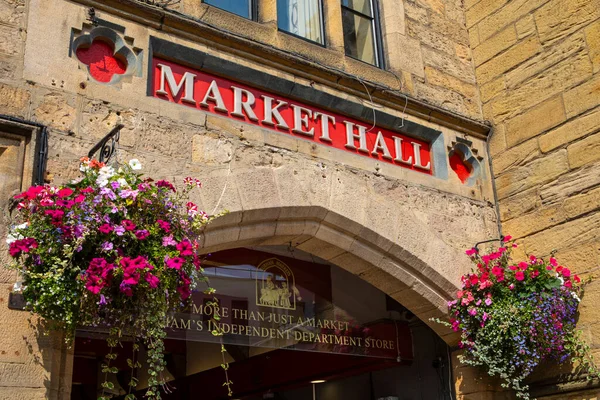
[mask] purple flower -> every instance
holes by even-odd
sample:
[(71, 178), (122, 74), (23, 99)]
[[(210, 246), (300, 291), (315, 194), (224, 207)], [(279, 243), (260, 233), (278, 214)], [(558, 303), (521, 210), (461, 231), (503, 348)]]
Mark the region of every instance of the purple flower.
[(104, 242), (102, 245), (102, 249), (105, 251), (109, 251), (113, 249), (113, 243), (109, 242)]
[(102, 294), (100, 295), (100, 299), (98, 303), (98, 304), (102, 306), (102, 305), (106, 305), (107, 304), (105, 296)]
[(162, 245), (165, 247), (169, 246), (170, 245), (174, 246), (178, 244), (177, 243), (170, 234), (169, 236), (167, 236), (163, 237)]
[(115, 190), (119, 188), (120, 186), (119, 182), (115, 181), (114, 181), (110, 184), (113, 190)]
[(137, 230), (135, 233), (135, 235), (138, 240), (142, 240), (146, 239), (149, 235), (149, 232), (146, 230)]
[(114, 229), (115, 234), (119, 236), (122, 236), (124, 234), (125, 230), (125, 228), (121, 226), (115, 226)]

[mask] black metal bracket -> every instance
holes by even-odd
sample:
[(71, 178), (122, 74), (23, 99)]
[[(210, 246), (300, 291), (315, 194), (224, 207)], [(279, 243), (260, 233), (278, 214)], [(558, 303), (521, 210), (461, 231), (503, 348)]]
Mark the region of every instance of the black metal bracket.
[(93, 158), (96, 153), (99, 152), (98, 161), (106, 163), (115, 155), (117, 147), (120, 137), (120, 131), (124, 126), (123, 124), (119, 124), (114, 128), (98, 143), (89, 151), (88, 156), (89, 158)]
[(10, 294), (9, 292), (8, 308), (14, 310), (25, 310), (26, 305), (24, 297), (22, 293), (15, 292), (11, 292)]
[(497, 241), (503, 242), (505, 237), (503, 236), (505, 235), (501, 235), (498, 239), (492, 239), (484, 241), (477, 242), (473, 247), (475, 249), (479, 250), (478, 247), (480, 244), (489, 243)]

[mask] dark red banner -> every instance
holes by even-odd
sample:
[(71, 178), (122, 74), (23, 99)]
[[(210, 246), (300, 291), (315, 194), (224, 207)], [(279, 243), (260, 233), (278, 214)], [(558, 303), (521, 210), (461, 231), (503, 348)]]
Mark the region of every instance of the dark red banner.
[(152, 93), (154, 97), (210, 112), (219, 115), (311, 141), (318, 144), (332, 147), (427, 174), (432, 174), (431, 152), (429, 143), (388, 130), (370, 126), (348, 117), (316, 108), (300, 102), (294, 101), (238, 83), (161, 59), (153, 58)]

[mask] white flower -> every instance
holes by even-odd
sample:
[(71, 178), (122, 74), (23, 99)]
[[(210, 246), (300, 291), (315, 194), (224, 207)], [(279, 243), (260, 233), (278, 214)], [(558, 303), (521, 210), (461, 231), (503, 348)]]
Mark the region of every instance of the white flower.
[(76, 178), (72, 180), (71, 179), (71, 184), (77, 184), (83, 180), (85, 178), (83, 177), (79, 177), (77, 178)]
[(22, 282), (16, 282), (13, 286), (13, 292), (21, 292), (23, 288)]
[(105, 166), (99, 169), (99, 176), (104, 175), (108, 178), (112, 177), (115, 173), (114, 168), (110, 166)]
[(143, 167), (142, 166), (138, 159), (131, 159), (129, 162), (131, 169), (135, 170), (139, 170)]
[(19, 225), (13, 226), (7, 235), (6, 242), (9, 245), (17, 240), (20, 240), (24, 238), (24, 237), (17, 232), (18, 229), (23, 229), (27, 228), (29, 224), (26, 222), (24, 223)]
[(581, 300), (577, 295), (575, 292), (571, 292), (572, 295), (574, 299), (575, 299), (579, 302), (581, 302)]
[(96, 181), (96, 184), (101, 187), (103, 187), (107, 185), (108, 184), (108, 180), (106, 176), (99, 176)]
[(121, 188), (126, 188), (130, 187), (130, 186), (127, 181), (123, 178), (116, 179), (119, 184)]

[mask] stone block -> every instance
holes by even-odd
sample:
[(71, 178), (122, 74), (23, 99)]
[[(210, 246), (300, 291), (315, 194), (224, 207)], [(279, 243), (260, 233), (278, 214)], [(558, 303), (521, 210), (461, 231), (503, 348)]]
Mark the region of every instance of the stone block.
[(406, 17), (411, 19), (421, 24), (425, 25), (429, 25), (429, 19), (427, 9), (415, 3), (409, 2), (404, 2), (404, 8)]
[(493, 58), (484, 64), (476, 68), (477, 80), (482, 84), (488, 82), (525, 61), (540, 51), (541, 47), (537, 37), (529, 37), (519, 42), (500, 55)]
[(586, 114), (576, 118), (561, 126), (539, 137), (539, 141), (540, 149), (546, 153), (598, 130), (600, 130), (600, 109), (596, 109)]
[[(438, 32), (434, 31), (429, 27), (416, 23), (409, 23), (407, 29), (408, 35), (413, 38), (419, 41), (421, 45), (425, 45), (444, 53), (454, 55), (455, 51), (455, 44), (450, 38)], [(397, 47), (394, 51), (398, 51)]]
[(540, 184), (548, 182), (555, 179), (569, 170), (566, 150), (561, 150), (545, 157), (535, 160), (530, 163), (518, 168), (510, 170), (501, 175), (496, 179), (497, 191), (499, 198), (502, 199)]
[(517, 21), (515, 24), (518, 39), (521, 39), (525, 37), (535, 33), (536, 31), (535, 21), (533, 15), (529, 14)]
[(506, 221), (532, 211), (540, 206), (541, 202), (539, 194), (539, 187), (535, 187), (530, 189), (526, 190), (504, 199), (499, 202), (500, 214), (501, 221)]
[(593, 79), (591, 79), (576, 87), (564, 93), (565, 107), (569, 118), (590, 109), (600, 105), (600, 75), (596, 74)]
[(506, 85), (504, 75), (483, 85), (479, 86), (481, 98), (481, 101), (485, 103), (492, 99), (506, 90)]
[(448, 110), (477, 119), (481, 119), (481, 113), (479, 103), (477, 98), (463, 96), (462, 94), (456, 92), (445, 88), (428, 85), (417, 82), (415, 85), (418, 97), (423, 98)]
[[(344, 258), (351, 256), (345, 250), (330, 243), (314, 237), (313, 237), (299, 244), (297, 248), (301, 250), (309, 253), (319, 257), (325, 260), (331, 260), (340, 257), (339, 263), (344, 265), (345, 261)], [(356, 259), (353, 255), (351, 261)], [(352, 243), (351, 239), (348, 243)]]
[(425, 66), (425, 73), (428, 84), (445, 88), (461, 94), (466, 97), (476, 98), (478, 96), (478, 92), (476, 86), (472, 84), (461, 81), (461, 80), (429, 66)]
[(506, 136), (507, 146), (510, 147), (536, 136), (545, 131), (557, 125), (566, 120), (562, 96), (559, 95), (543, 102), (523, 114), (516, 117), (506, 122)]
[[(388, 49), (387, 53), (389, 56), (389, 66), (392, 71), (405, 71), (420, 77), (424, 77), (424, 69), (423, 58), (421, 52), (421, 45), (419, 41), (411, 37), (397, 33), (391, 33), (385, 35), (384, 45)], [(398, 51), (399, 49), (403, 49), (403, 51)]]
[(468, 32), (464, 24), (448, 19), (445, 15), (433, 12), (435, 13), (430, 13), (430, 27), (437, 32), (444, 34), (446, 36), (451, 37), (454, 42), (467, 46), (469, 45), (469, 37)]
[(497, 176), (504, 172), (505, 170), (521, 166), (529, 162), (540, 154), (539, 147), (536, 139), (532, 139), (515, 147), (512, 147), (497, 157), (493, 157), (492, 159), (494, 174)]
[(207, 135), (194, 135), (192, 143), (192, 162), (201, 163), (209, 165), (219, 164), (223, 164), (231, 161), (233, 153), (233, 145), (230, 140), (223, 138), (217, 138)]
[[(596, 242), (590, 242), (592, 243), (580, 244), (575, 247), (563, 249), (557, 252), (555, 256), (561, 264), (568, 267), (577, 273), (589, 271), (591, 266), (599, 265), (600, 259), (600, 243)], [(595, 292), (600, 294), (600, 290)], [(586, 299), (587, 304), (591, 305)]]
[(33, 115), (35, 120), (52, 128), (65, 132), (74, 131), (77, 111), (76, 108), (75, 99), (55, 92), (51, 92), (42, 96), (38, 104), (35, 105)]
[[(384, 30), (384, 34), (397, 33), (404, 35), (406, 34), (406, 30), (405, 5), (403, 1), (399, 3), (380, 3), (380, 16)], [(343, 31), (343, 27), (341, 25), (339, 29)]]
[(473, 26), (475, 27), (471, 27), (468, 31), (469, 35), (469, 43), (471, 48), (474, 49), (480, 44), (478, 26)]
[(0, 25), (0, 54), (7, 56), (15, 56), (22, 53), (23, 42), (25, 37), (25, 33), (17, 27), (10, 26)]
[(496, 32), (502, 29), (507, 25), (512, 24), (539, 7), (549, 0), (514, 0), (508, 2), (497, 12), (485, 18), (479, 23), (480, 37), (481, 41), (485, 41)]
[(489, 146), (490, 155), (493, 157), (496, 156), (502, 152), (507, 149), (505, 134), (505, 125), (497, 125), (499, 126), (494, 126), (491, 135)]
[(444, 1), (440, 0), (417, 0), (417, 3), (425, 7), (438, 14), (444, 15)]
[[(592, 73), (591, 63), (586, 53), (578, 53), (576, 56), (562, 61), (543, 72), (514, 89), (504, 96), (500, 96), (491, 103), (492, 116), (496, 121), (511, 118), (521, 113), (525, 110), (555, 95), (588, 79)], [(481, 67), (488, 65), (488, 62)]]
[(550, 44), (567, 36), (600, 17), (600, 7), (597, 0), (552, 0), (535, 11), (534, 15), (540, 41), (544, 44)]
[(505, 50), (517, 42), (517, 34), (514, 25), (510, 25), (504, 29), (480, 44), (478, 47), (473, 50), (473, 59), (476, 67), (489, 60), (493, 57)]
[(565, 199), (575, 194), (580, 193), (588, 189), (600, 184), (600, 164), (596, 163), (568, 173), (561, 176), (554, 182), (549, 183), (543, 186), (540, 191), (540, 197), (543, 204), (550, 204), (563, 201)]
[(505, 4), (507, 0), (481, 0), (470, 8), (465, 11), (467, 27), (469, 28), (486, 17), (493, 13), (499, 9)]
[(456, 57), (450, 57), (446, 54), (441, 53), (435, 50), (425, 47), (422, 49), (423, 53), (423, 60), (425, 64), (451, 75), (465, 82), (471, 83), (475, 84), (475, 75), (471, 64), (462, 61)]
[(9, 0), (7, 1), (0, 1), (0, 22), (5, 25), (17, 26), (21, 26), (23, 22), (25, 13), (26, 5), (26, 0)]
[(572, 36), (557, 45), (549, 47), (544, 47), (544, 50), (517, 67), (506, 74), (506, 80), (508, 88), (514, 88), (518, 86), (529, 79), (538, 75), (549, 69), (554, 65), (563, 60), (567, 59), (574, 58), (579, 52), (581, 56), (585, 56), (585, 41), (582, 33), (572, 35)]
[(567, 147), (570, 168), (577, 168), (590, 163), (600, 160), (600, 133), (598, 133), (572, 144)]
[(576, 195), (572, 197), (567, 198), (564, 203), (564, 208), (569, 218), (573, 218), (591, 211), (597, 210), (600, 206), (600, 188), (596, 188), (585, 193)]
[(569, 221), (565, 223), (545, 230), (527, 237), (523, 241), (527, 252), (540, 256), (548, 256), (552, 251), (571, 248), (578, 246), (581, 244), (597, 240), (600, 234), (600, 213), (596, 213), (585, 217)]
[(516, 238), (521, 238), (543, 230), (563, 222), (566, 220), (566, 215), (561, 205), (553, 205), (553, 206), (538, 208), (534, 212), (520, 216), (516, 218), (503, 222), (503, 230), (509, 234)]
[(456, 43), (454, 46), (456, 56), (464, 63), (471, 63), (472, 59), (472, 53), (471, 49), (468, 45), (464, 45)]
[(594, 67), (594, 73), (600, 72), (600, 21), (598, 21), (585, 28), (584, 30), (589, 53)]
[(19, 88), (3, 84), (0, 84), (0, 113), (24, 117), (27, 113), (31, 96), (29, 91)]

